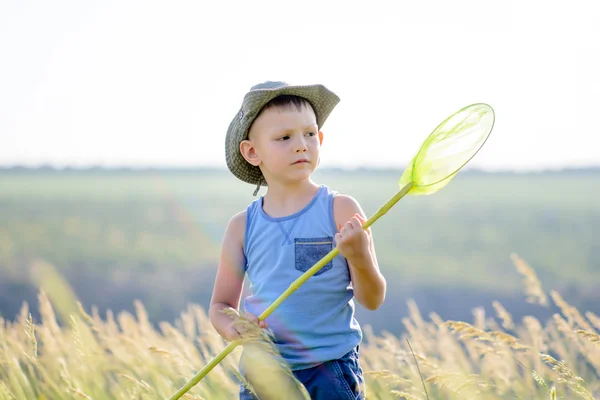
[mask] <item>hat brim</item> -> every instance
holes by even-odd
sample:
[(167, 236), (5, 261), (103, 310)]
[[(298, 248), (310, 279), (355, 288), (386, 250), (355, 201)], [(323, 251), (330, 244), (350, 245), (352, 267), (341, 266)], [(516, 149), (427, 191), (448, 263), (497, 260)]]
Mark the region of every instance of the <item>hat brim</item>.
[(245, 182), (256, 185), (260, 182), (266, 186), (260, 168), (249, 164), (240, 153), (239, 146), (242, 141), (247, 139), (250, 126), (264, 105), (274, 98), (281, 95), (295, 95), (306, 99), (311, 105), (315, 113), (319, 129), (321, 129), (330, 114), (340, 100), (338, 96), (321, 84), (311, 85), (284, 86), (276, 88), (264, 88), (252, 90), (245, 95), (241, 108), (230, 124), (227, 132), (225, 144), (226, 162), (229, 169), (236, 177)]

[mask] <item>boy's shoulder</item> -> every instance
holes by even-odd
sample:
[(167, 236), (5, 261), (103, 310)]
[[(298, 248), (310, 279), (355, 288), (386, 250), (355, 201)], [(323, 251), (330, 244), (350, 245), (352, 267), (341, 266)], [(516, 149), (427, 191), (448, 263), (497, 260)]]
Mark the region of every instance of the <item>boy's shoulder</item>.
[(232, 228), (236, 229), (240, 229), (244, 232), (247, 221), (247, 217), (249, 210), (252, 215), (252, 210), (256, 210), (256, 208), (262, 201), (260, 197), (255, 199), (249, 204), (246, 207), (232, 215), (229, 220), (228, 225), (232, 226)]
[(245, 224), (246, 220), (246, 215), (247, 209), (244, 209), (240, 211), (231, 216), (230, 219), (229, 223), (234, 225)]
[(234, 238), (241, 243), (243, 243), (243, 241), (246, 225), (246, 209), (238, 212), (231, 216), (227, 224), (226, 230), (226, 234), (230, 237)]
[(334, 192), (335, 194), (333, 198), (334, 206), (341, 207), (349, 207), (354, 206), (359, 204), (358, 202), (353, 196), (346, 194), (338, 192)]
[(365, 215), (364, 214), (361, 207), (359, 203), (353, 196), (346, 194), (340, 193), (336, 193), (333, 199), (333, 209), (334, 219), (337, 225), (342, 224), (353, 217), (357, 213), (361, 215)]

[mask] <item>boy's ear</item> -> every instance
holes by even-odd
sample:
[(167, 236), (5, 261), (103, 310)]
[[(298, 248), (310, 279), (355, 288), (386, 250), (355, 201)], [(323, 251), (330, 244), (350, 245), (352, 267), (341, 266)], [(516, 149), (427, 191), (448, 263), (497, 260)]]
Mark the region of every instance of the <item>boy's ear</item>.
[(323, 133), (324, 132), (320, 131), (318, 133), (320, 145), (322, 145), (323, 139)]
[(259, 166), (260, 162), (260, 159), (255, 150), (254, 146), (250, 140), (243, 140), (240, 144), (240, 152), (244, 158), (247, 162), (254, 166)]

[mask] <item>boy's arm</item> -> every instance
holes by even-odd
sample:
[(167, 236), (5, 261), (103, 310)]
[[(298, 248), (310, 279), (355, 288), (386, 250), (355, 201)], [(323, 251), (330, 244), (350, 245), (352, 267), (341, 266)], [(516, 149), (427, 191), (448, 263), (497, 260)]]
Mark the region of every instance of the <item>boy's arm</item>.
[(243, 243), (245, 227), (245, 211), (233, 216), (228, 223), (222, 241), (219, 263), (210, 304), (209, 315), (210, 320), (213, 326), (220, 335), (227, 340), (232, 341), (239, 338), (239, 334), (232, 325), (233, 319), (222, 312), (226, 309), (230, 309), (238, 313), (244, 278), (244, 266), (245, 262), (243, 250)]
[[(334, 198), (334, 218), (338, 230), (354, 219), (355, 226), (357, 226), (355, 238), (349, 240), (349, 245), (358, 244), (350, 247), (349, 251), (341, 252), (347, 246), (338, 244), (340, 248), (340, 253), (346, 257), (349, 265), (350, 273), (355, 297), (361, 305), (370, 310), (375, 310), (382, 304), (385, 298), (386, 290), (386, 280), (380, 272), (376, 255), (374, 243), (370, 228), (369, 227), (366, 231), (362, 229), (362, 222), (367, 219), (361, 207), (355, 199), (346, 195), (336, 195)], [(361, 235), (367, 235), (362, 237), (368, 241), (365, 247), (357, 245), (361, 242)], [(357, 220), (354, 216), (358, 214), (363, 221)]]

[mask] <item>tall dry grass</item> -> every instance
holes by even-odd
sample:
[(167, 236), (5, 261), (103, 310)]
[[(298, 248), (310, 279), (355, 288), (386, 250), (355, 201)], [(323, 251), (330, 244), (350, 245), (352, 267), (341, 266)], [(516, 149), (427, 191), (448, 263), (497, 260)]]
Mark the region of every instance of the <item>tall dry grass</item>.
[[(516, 255), (512, 257), (518, 271), (523, 275), (528, 300), (549, 307), (550, 298), (560, 311), (545, 323), (527, 315), (520, 321), (514, 321), (509, 312), (498, 302), (493, 304), (495, 315), (486, 315), (482, 308), (475, 309), (473, 321), (444, 321), (434, 312), (424, 319), (415, 303), (409, 303), (410, 316), (403, 319), (406, 330), (405, 336), (397, 337), (387, 333), (375, 335), (365, 327), (366, 340), (361, 349), (361, 361), (365, 372), (368, 399), (426, 399), (421, 374), (430, 399), (600, 399), (600, 317), (591, 313), (582, 313), (570, 305), (555, 291), (545, 294), (532, 268)], [(16, 321), (0, 320), (0, 399), (167, 399), (226, 345), (212, 328), (204, 309), (193, 305), (182, 313), (174, 325), (162, 321), (157, 329), (152, 326), (141, 303), (135, 302), (135, 314), (122, 312), (115, 316), (110, 311), (103, 319), (94, 308), (89, 314), (79, 306), (78, 312), (66, 313), (63, 318), (68, 323), (60, 325), (55, 306), (44, 290), (39, 293), (41, 321), (32, 321), (26, 303)], [(239, 347), (182, 398), (189, 399), (236, 399), (238, 390), (237, 373), (240, 351)]]

